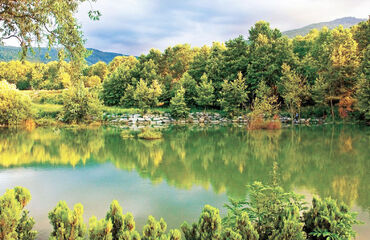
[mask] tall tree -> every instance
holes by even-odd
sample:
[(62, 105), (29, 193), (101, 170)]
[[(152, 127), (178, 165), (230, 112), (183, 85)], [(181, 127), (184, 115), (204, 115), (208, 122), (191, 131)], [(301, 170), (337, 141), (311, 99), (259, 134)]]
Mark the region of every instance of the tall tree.
[(304, 97), (308, 95), (308, 90), (305, 79), (303, 79), (286, 64), (283, 64), (282, 68), (283, 70), (283, 75), (281, 79), (280, 90), (281, 88), (281, 96), (283, 97), (284, 101), (288, 108), (291, 115), (292, 123), (294, 117), (294, 113), (298, 111), (300, 114), (300, 110)]
[(222, 90), (221, 95), (220, 104), (223, 109), (231, 115), (235, 115), (239, 113), (240, 109), (245, 109), (248, 101), (248, 92), (246, 89), (245, 80), (241, 72), (239, 72), (237, 78), (233, 81), (228, 82), (226, 79), (222, 86)]
[(208, 78), (206, 74), (205, 74), (201, 77), (201, 81), (197, 87), (197, 96), (196, 100), (197, 104), (205, 109), (213, 105), (214, 97), (214, 86), (213, 88), (212, 80), (208, 80)]

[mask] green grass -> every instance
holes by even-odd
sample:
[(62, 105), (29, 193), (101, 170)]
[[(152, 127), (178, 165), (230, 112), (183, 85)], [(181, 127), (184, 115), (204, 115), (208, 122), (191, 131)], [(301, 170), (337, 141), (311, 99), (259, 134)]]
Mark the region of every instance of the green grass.
[[(104, 112), (110, 114), (116, 114), (120, 115), (125, 114), (136, 114), (144, 112), (141, 110), (143, 109), (136, 108), (132, 108), (114, 107), (104, 106), (103, 109)], [(166, 113), (170, 111), (169, 108), (155, 108), (147, 110), (149, 115), (151, 113), (154, 114)]]

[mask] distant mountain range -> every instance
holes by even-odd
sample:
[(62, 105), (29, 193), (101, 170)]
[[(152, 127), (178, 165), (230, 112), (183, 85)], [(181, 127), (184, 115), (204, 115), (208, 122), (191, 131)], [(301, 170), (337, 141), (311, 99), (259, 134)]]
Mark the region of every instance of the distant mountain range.
[[(49, 52), (47, 48), (35, 48), (34, 50), (35, 54), (29, 53), (26, 59), (33, 62), (43, 62), (45, 63), (58, 60), (58, 49), (52, 48)], [(97, 63), (98, 61), (102, 61), (108, 63), (112, 61), (114, 57), (119, 56), (123, 56), (123, 54), (110, 52), (104, 52), (96, 49), (88, 48), (88, 50), (92, 51), (92, 54), (86, 59), (89, 65)], [(0, 46), (0, 61), (6, 61), (17, 60), (20, 58), (20, 54), (21, 48), (19, 47), (4, 46)], [(50, 58), (45, 57), (46, 53), (49, 53)]]
[(296, 37), (295, 36), (299, 35), (303, 36), (307, 34), (313, 29), (319, 29), (319, 30), (325, 26), (329, 28), (330, 29), (332, 29), (340, 25), (341, 25), (345, 28), (349, 28), (354, 25), (358, 24), (358, 23), (367, 20), (353, 17), (345, 17), (343, 18), (335, 19), (335, 20), (327, 22), (322, 22), (308, 25), (301, 28), (291, 30), (283, 32), (283, 36), (284, 34), (290, 38)]
[[(332, 21), (326, 22), (317, 23), (308, 25), (304, 27), (296, 29), (283, 32), (283, 34), (291, 38), (301, 34), (303, 36), (309, 33), (309, 31), (315, 28), (320, 29), (325, 26), (332, 29), (340, 25), (346, 28), (348, 28), (361, 22), (367, 20), (353, 17), (346, 17), (338, 19)], [(48, 52), (48, 48), (34, 48), (35, 54), (29, 53), (27, 60), (35, 62), (42, 62), (46, 63), (52, 61), (58, 60), (58, 49), (53, 48), (49, 53), (50, 59), (45, 58), (46, 53)], [(94, 64), (99, 61), (104, 61), (102, 62), (108, 63), (112, 61), (114, 57), (119, 56), (128, 56), (118, 53), (108, 52), (104, 52), (96, 49), (88, 48), (88, 50), (92, 50), (92, 54), (86, 59), (89, 65)], [(15, 60), (19, 59), (21, 49), (18, 47), (0, 46), (0, 61), (8, 61)]]

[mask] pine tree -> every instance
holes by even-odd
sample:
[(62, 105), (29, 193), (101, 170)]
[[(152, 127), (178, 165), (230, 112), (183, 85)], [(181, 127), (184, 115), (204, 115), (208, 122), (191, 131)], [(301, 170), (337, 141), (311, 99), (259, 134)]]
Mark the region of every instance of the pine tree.
[(200, 84), (197, 87), (197, 95), (196, 100), (197, 104), (205, 109), (213, 105), (214, 97), (214, 88), (212, 84), (212, 80), (208, 81), (208, 78), (206, 74), (203, 74), (202, 78), (201, 76), (201, 80)]
[(233, 81), (229, 82), (226, 79), (222, 85), (221, 98), (219, 101), (222, 108), (231, 115), (235, 115), (239, 113), (240, 109), (244, 109), (246, 108), (246, 104), (248, 100), (248, 93), (244, 78), (243, 77), (241, 72), (239, 72), (237, 77), (238, 78)]
[(175, 119), (186, 118), (188, 118), (187, 117), (189, 113), (189, 109), (187, 106), (184, 98), (185, 92), (184, 88), (180, 87), (176, 94), (171, 100), (170, 106), (171, 112), (171, 116), (175, 118)]

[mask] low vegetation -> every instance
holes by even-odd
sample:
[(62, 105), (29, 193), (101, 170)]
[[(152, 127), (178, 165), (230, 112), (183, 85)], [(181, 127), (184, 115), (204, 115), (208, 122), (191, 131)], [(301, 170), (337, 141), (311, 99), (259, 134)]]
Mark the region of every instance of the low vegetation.
[(163, 136), (163, 134), (158, 130), (147, 127), (143, 129), (142, 130), (138, 135), (138, 138), (148, 140), (152, 140), (161, 139)]
[[(122, 209), (117, 201), (113, 201), (104, 219), (99, 220), (94, 216), (90, 218), (88, 229), (83, 219), (83, 208), (82, 204), (76, 204), (72, 210), (64, 201), (60, 201), (54, 209), (48, 213), (52, 229), (49, 239), (69, 239), (73, 240), (82, 239), (143, 239), (148, 240), (153, 239), (180, 240), (183, 236), (187, 240), (218, 239), (227, 240), (235, 240), (248, 239), (252, 240), (265, 239), (303, 240), (308, 239), (314, 240), (329, 239), (353, 239), (356, 235), (352, 228), (354, 224), (361, 224), (356, 219), (356, 214), (349, 211), (346, 205), (329, 198), (321, 199), (317, 197), (313, 198), (311, 208), (307, 208), (302, 196), (289, 192), (285, 192), (279, 186), (267, 186), (257, 182), (250, 186), (250, 200), (232, 200), (226, 206), (228, 210), (227, 216), (221, 217), (218, 209), (208, 205), (205, 206), (198, 221), (190, 225), (186, 222), (181, 226), (182, 234), (178, 229), (167, 231), (167, 224), (162, 218), (158, 221), (150, 215), (141, 233), (136, 230), (134, 217), (131, 213), (123, 214)], [(20, 239), (29, 240), (36, 239), (37, 233), (32, 229), (35, 223), (24, 208), (30, 199), (30, 194), (27, 189), (20, 187), (8, 191), (0, 199), (0, 220), (1, 228), (0, 235), (1, 239)]]

